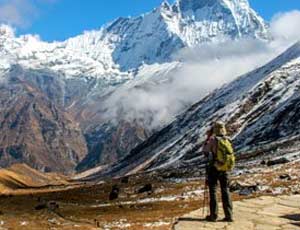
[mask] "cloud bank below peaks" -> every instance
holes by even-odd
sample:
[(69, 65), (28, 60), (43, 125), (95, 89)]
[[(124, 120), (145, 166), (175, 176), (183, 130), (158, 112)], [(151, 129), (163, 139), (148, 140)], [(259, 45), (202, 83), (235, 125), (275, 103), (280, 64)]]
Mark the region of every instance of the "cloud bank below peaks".
[[(130, 89), (122, 87), (113, 94), (107, 101), (108, 105), (115, 104), (115, 107), (107, 110), (107, 115), (111, 118), (120, 119), (120, 117), (129, 121), (141, 121), (152, 129), (156, 129), (170, 122), (178, 114), (184, 111), (187, 107), (196, 102), (210, 92), (219, 87), (252, 70), (262, 66), (277, 56), (294, 43), (295, 41), (300, 39), (300, 11), (293, 11), (276, 15), (272, 20), (270, 24), (270, 31), (274, 40), (268, 42), (264, 41), (248, 39), (233, 41), (232, 40), (220, 43), (210, 43), (191, 48), (184, 48), (173, 57), (174, 62), (178, 62), (182, 63), (179, 68), (170, 71), (168, 75), (163, 77), (165, 80), (159, 83), (151, 79), (137, 86), (131, 87)], [(136, 76), (141, 79), (144, 76)]]

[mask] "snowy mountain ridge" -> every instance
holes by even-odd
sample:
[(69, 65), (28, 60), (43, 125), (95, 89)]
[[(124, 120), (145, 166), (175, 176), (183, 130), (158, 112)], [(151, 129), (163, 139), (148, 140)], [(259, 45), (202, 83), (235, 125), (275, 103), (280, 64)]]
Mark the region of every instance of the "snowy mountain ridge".
[[(164, 91), (164, 87), (176, 80), (175, 73), (184, 68), (184, 61), (175, 55), (183, 48), (192, 48), (205, 43), (223, 43), (228, 40), (250, 39), (268, 41), (269, 37), (268, 26), (251, 8), (247, 0), (178, 0), (173, 5), (164, 0), (159, 7), (148, 13), (134, 18), (119, 18), (97, 30), (87, 32), (64, 41), (51, 43), (43, 41), (37, 36), (29, 35), (16, 36), (13, 29), (4, 25), (0, 26), (0, 81), (6, 77), (7, 85), (3, 85), (3, 91), (8, 97), (8, 88), (17, 81), (34, 88), (37, 93), (33, 95), (38, 102), (41, 95), (52, 103), (62, 112), (66, 112), (68, 116), (80, 128), (80, 135), (76, 135), (81, 141), (84, 136), (84, 149), (87, 148), (87, 152), (80, 156), (80, 162), (76, 161), (76, 170), (80, 171), (102, 164), (111, 164), (128, 155), (130, 151), (175, 117), (177, 113), (189, 107), (193, 102), (182, 100), (175, 107), (173, 102), (177, 98), (164, 102), (165, 95), (156, 96), (160, 91)], [(20, 100), (20, 105), (31, 116), (37, 116), (41, 129), (46, 128), (46, 124), (56, 124), (55, 117), (50, 117), (45, 124), (43, 117), (38, 117), (35, 104)], [(6, 125), (18, 128), (10, 119), (17, 115), (15, 110), (10, 111), (11, 116), (7, 117), (5, 111), (0, 111), (0, 117)], [(24, 149), (28, 149), (20, 139), (17, 150), (21, 151), (17, 161), (22, 162), (27, 159)], [(30, 164), (38, 169), (47, 167), (53, 171), (57, 170), (55, 164), (48, 165), (43, 161), (40, 165), (38, 156), (35, 164)], [(10, 149), (4, 140), (1, 149), (10, 156)], [(27, 152), (35, 151), (32, 155), (42, 151), (38, 148)], [(61, 124), (68, 123), (63, 115)], [(35, 131), (34, 135), (39, 138), (40, 133)], [(74, 158), (69, 152), (62, 152), (65, 154)], [(75, 169), (71, 167), (65, 170), (69, 172)], [(51, 147), (57, 143), (55, 137)], [(16, 143), (9, 144), (14, 148)], [(21, 94), (9, 96), (13, 98)], [(55, 130), (60, 130), (61, 125)], [(4, 103), (8, 100), (4, 97)]]
[(135, 69), (144, 64), (164, 63), (170, 61), (173, 54), (184, 47), (192, 47), (205, 42), (219, 42), (227, 39), (256, 38), (265, 40), (269, 39), (268, 27), (261, 17), (257, 15), (255, 11), (251, 9), (247, 0), (178, 0), (172, 5), (165, 1), (157, 8), (150, 12), (138, 17), (130, 18), (120, 18), (96, 31), (88, 31), (81, 35), (59, 42), (48, 43), (40, 40), (37, 36), (27, 35), (16, 37), (12, 29), (5, 25), (0, 26), (0, 69), (8, 69), (11, 64), (20, 64), (31, 69), (46, 68), (64, 74), (68, 77), (81, 76), (102, 78), (115, 81), (133, 78)]
[(191, 170), (194, 165), (198, 171), (200, 165), (204, 165), (205, 159), (201, 151), (201, 146), (205, 138), (205, 134), (215, 120), (221, 120), (225, 122), (233, 141), (238, 159), (248, 165), (250, 161), (254, 164), (263, 160), (274, 159), (285, 157), (289, 161), (300, 160), (300, 153), (299, 144), (300, 140), (299, 125), (300, 91), (300, 41), (291, 47), (282, 54), (267, 64), (240, 77), (234, 81), (216, 90), (182, 113), (171, 123), (152, 135), (149, 139), (132, 150), (130, 154), (111, 167), (91, 175), (91, 179), (109, 175), (119, 176), (137, 173), (143, 171), (183, 169)]

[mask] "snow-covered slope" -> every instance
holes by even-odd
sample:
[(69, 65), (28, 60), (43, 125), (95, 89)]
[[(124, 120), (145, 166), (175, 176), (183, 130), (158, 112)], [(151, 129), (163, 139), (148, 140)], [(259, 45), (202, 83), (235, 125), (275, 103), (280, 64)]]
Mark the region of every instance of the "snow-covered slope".
[(49, 43), (41, 41), (37, 36), (27, 35), (16, 37), (10, 27), (3, 25), (0, 28), (0, 69), (9, 68), (10, 64), (20, 64), (30, 68), (46, 68), (63, 73), (70, 77), (76, 76), (95, 77), (109, 79), (114, 82), (123, 79), (131, 79), (133, 73), (126, 71), (138, 68), (143, 64), (163, 63), (170, 60), (172, 54), (184, 47), (191, 47), (204, 42), (216, 42), (228, 39), (238, 39), (244, 37), (256, 38), (265, 40), (269, 38), (267, 27), (263, 20), (251, 9), (247, 0), (179, 0), (172, 5), (165, 1), (159, 7), (148, 13), (138, 17), (130, 18), (120, 18), (98, 30), (86, 32), (83, 34), (65, 41)]
[(192, 165), (197, 162), (202, 161), (204, 157), (200, 155), (199, 151), (207, 130), (215, 120), (223, 120), (227, 125), (234, 142), (238, 157), (251, 156), (262, 156), (272, 153), (272, 158), (286, 156), (300, 158), (300, 150), (299, 146), (300, 138), (299, 128), (300, 90), (300, 41), (281, 55), (266, 65), (245, 75), (215, 91), (183, 113), (172, 123), (153, 135), (146, 141), (131, 151), (129, 155), (112, 167), (104, 171), (101, 175), (122, 175), (147, 170), (175, 168)]
[[(54, 71), (63, 73), (69, 77), (75, 76), (94, 77), (98, 77), (107, 78), (113, 81), (116, 81), (123, 76), (114, 64), (111, 56), (112, 50), (109, 49), (108, 41), (102, 36), (102, 31), (96, 32), (90, 32), (72, 39), (62, 42), (47, 43), (40, 40), (37, 36), (27, 35), (15, 37), (13, 29), (7, 26), (3, 25), (0, 28), (0, 40), (1, 44), (0, 55), (1, 59), (0, 68), (4, 69), (9, 68), (11, 64), (19, 64), (25, 67), (35, 69), (42, 69), (46, 68)], [(92, 49), (93, 53), (90, 53)]]

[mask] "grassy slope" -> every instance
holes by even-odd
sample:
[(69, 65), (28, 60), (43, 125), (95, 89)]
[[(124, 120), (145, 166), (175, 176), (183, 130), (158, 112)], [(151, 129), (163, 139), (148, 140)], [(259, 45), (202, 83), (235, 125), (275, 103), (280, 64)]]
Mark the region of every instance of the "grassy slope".
[(16, 164), (9, 168), (0, 170), (0, 193), (5, 193), (14, 191), (20, 189), (38, 188), (53, 185), (63, 185), (68, 183), (65, 177), (55, 174), (44, 174), (24, 164)]

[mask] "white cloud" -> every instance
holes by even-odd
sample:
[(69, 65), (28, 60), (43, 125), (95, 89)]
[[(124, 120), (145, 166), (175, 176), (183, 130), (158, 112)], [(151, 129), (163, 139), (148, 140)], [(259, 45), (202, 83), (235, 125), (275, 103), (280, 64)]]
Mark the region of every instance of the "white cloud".
[(170, 73), (169, 80), (157, 85), (149, 84), (124, 90), (124, 89), (119, 90), (109, 98), (108, 105), (116, 105), (112, 110), (108, 110), (107, 115), (111, 118), (125, 118), (130, 121), (141, 121), (151, 128), (157, 128), (171, 121), (175, 116), (213, 90), (233, 80), (239, 76), (244, 74), (265, 64), (277, 56), (294, 43), (294, 41), (300, 39), (300, 11), (293, 11), (277, 15), (270, 24), (270, 31), (274, 39), (270, 42), (266, 42), (257, 40), (251, 40), (229, 41), (217, 44), (213, 43), (191, 48), (187, 48), (180, 51), (173, 59), (183, 61), (183, 66), (175, 73)]
[(275, 39), (275, 40), (286, 41), (290, 42), (300, 40), (300, 11), (296, 10), (292, 11), (283, 13), (280, 13), (274, 16), (271, 22), (270, 30)]
[(19, 27), (23, 27), (28, 26), (31, 20), (35, 17), (36, 17), (37, 11), (37, 10), (31, 2), (27, 0), (0, 0), (0, 22), (3, 23), (8, 24)]
[(213, 90), (241, 75), (250, 71), (266, 63), (279, 54), (279, 50), (276, 51), (265, 42), (254, 40), (243, 40), (239, 41), (229, 41), (225, 43), (202, 45), (193, 49), (187, 48), (182, 50), (176, 55), (175, 60), (182, 60), (183, 64), (175, 73), (171, 72), (168, 77), (169, 80), (158, 85), (148, 82), (142, 86), (131, 88), (130, 90), (122, 88), (110, 97), (107, 103), (109, 105), (117, 105), (114, 107), (109, 106), (107, 117), (124, 118), (130, 121), (141, 121), (149, 127), (155, 129), (171, 121), (175, 116)]
[(33, 20), (37, 18), (39, 14), (39, 10), (38, 5), (40, 3), (53, 3), (57, 1), (58, 0), (0, 0), (0, 23), (8, 24), (12, 26), (19, 27), (23, 28), (29, 26)]

